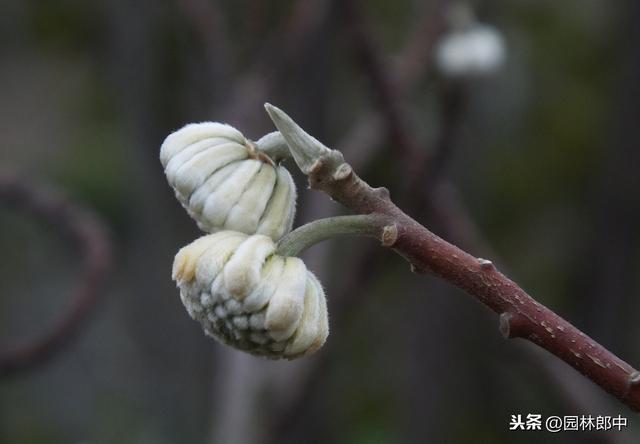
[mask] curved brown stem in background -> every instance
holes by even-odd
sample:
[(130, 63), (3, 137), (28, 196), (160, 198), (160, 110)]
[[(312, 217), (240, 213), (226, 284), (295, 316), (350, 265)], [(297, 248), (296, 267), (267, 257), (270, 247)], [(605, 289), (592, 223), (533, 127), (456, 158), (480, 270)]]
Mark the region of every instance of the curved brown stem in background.
[(99, 300), (102, 293), (102, 288), (112, 263), (112, 248), (104, 227), (94, 214), (44, 189), (28, 184), (12, 175), (2, 174), (0, 178), (0, 200), (12, 207), (30, 214), (36, 219), (47, 223), (69, 237), (71, 242), (80, 249), (82, 266), (78, 279), (79, 284), (72, 294), (66, 311), (52, 324), (50, 328), (35, 339), (5, 350), (0, 350), (0, 376), (5, 376), (32, 369), (60, 352), (78, 332)]

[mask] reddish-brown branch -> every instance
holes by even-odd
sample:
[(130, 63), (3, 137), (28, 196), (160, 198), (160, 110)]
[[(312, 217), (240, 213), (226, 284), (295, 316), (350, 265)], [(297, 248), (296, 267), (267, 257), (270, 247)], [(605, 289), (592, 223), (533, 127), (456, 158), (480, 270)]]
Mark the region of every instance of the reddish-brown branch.
[(312, 188), (324, 191), (334, 199), (359, 214), (378, 214), (387, 226), (391, 220), (397, 226), (397, 239), (388, 245), (410, 262), (413, 272), (433, 274), (464, 290), (492, 310), (500, 315), (500, 331), (508, 338), (518, 337), (531, 341), (560, 358), (636, 411), (640, 411), (640, 372), (619, 358), (546, 307), (536, 301), (516, 284), (498, 271), (490, 261), (474, 257), (432, 233), (398, 208), (390, 199), (385, 188), (373, 189), (353, 172), (347, 177), (334, 178), (335, 172), (345, 163), (342, 155), (335, 150), (316, 161), (309, 175), (309, 183)]
[(33, 340), (6, 350), (0, 351), (0, 375), (4, 376), (30, 369), (50, 358), (64, 347), (78, 332), (99, 300), (104, 282), (112, 261), (112, 249), (104, 228), (95, 215), (43, 189), (27, 185), (14, 176), (0, 174), (0, 200), (13, 207), (26, 212), (58, 229), (65, 235), (80, 249), (82, 266), (78, 279), (79, 284), (70, 298), (67, 310), (40, 336)]
[[(416, 82), (428, 67), (431, 60), (430, 50), (442, 28), (444, 22), (442, 18), (448, 2), (444, 0), (438, 4), (439, 13), (430, 15), (423, 20), (395, 63), (393, 78), (389, 75), (376, 51), (375, 40), (368, 32), (361, 14), (357, 9), (347, 6), (348, 14), (353, 15), (347, 23), (358, 25), (350, 33), (360, 57), (360, 65), (369, 79), (374, 97), (385, 100), (377, 100), (391, 134), (394, 128), (403, 132), (407, 130), (406, 126), (398, 126), (396, 122), (407, 121), (402, 116), (402, 110), (396, 106), (399, 100), (399, 95)], [(439, 183), (441, 176), (451, 155), (451, 143), (457, 128), (466, 97), (466, 85), (456, 82), (445, 84), (441, 96), (442, 113), (441, 134), (428, 156), (403, 156), (408, 165), (405, 171), (414, 171), (407, 176), (408, 188), (417, 191), (410, 193), (407, 204), (416, 200), (426, 202), (430, 213), (442, 215), (448, 221), (444, 231), (457, 233), (454, 237), (466, 245), (473, 245), (476, 250), (490, 251), (486, 248), (479, 248), (478, 236), (473, 236), (474, 230), (466, 217), (461, 220), (450, 220), (449, 210), (443, 206), (450, 206), (451, 202), (442, 195), (445, 190)], [(370, 153), (375, 146), (377, 126), (369, 124), (367, 128), (366, 144), (368, 148), (365, 152)], [(401, 154), (411, 154), (412, 149), (394, 142), (393, 148)], [(399, 141), (410, 139), (407, 134), (403, 134)], [(364, 125), (356, 125), (361, 134), (364, 130)], [(364, 122), (376, 120), (368, 117), (360, 119)], [(425, 175), (425, 163), (428, 171)]]

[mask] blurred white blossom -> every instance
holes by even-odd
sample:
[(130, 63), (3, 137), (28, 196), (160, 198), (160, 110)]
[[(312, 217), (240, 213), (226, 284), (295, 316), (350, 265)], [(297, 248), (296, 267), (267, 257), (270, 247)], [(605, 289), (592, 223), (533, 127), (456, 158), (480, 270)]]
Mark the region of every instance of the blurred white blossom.
[(506, 55), (506, 50), (503, 36), (495, 27), (475, 22), (471, 11), (466, 8), (458, 8), (451, 15), (451, 29), (443, 35), (437, 44), (435, 55), (437, 68), (445, 76), (454, 78), (473, 77), (491, 74), (500, 68), (504, 62)]

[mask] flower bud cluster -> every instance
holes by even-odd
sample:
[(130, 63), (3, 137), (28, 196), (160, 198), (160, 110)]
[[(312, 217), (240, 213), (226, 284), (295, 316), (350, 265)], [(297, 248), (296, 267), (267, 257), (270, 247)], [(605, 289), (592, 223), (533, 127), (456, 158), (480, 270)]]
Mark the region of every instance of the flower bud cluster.
[(177, 282), (182, 300), (190, 316), (202, 325), (206, 334), (214, 337), (226, 344), (253, 354), (274, 358), (292, 359), (314, 352), (325, 342), (328, 334), (328, 319), (325, 295), (320, 283), (299, 258), (278, 256), (275, 252), (276, 247), (272, 239), (263, 235), (248, 235), (233, 231), (221, 231), (200, 238), (180, 250), (175, 258), (173, 269), (173, 279)]
[(309, 354), (321, 347), (328, 336), (328, 320), (326, 299), (321, 285), (300, 258), (276, 255), (276, 242), (291, 231), (295, 210), (296, 190), (291, 175), (233, 127), (222, 123), (206, 122), (187, 125), (168, 136), (161, 147), (160, 158), (168, 181), (179, 201), (202, 230), (209, 233), (181, 249), (175, 257), (172, 276), (180, 291), (180, 297), (190, 316), (201, 324), (206, 334), (232, 347), (260, 356), (291, 359)]

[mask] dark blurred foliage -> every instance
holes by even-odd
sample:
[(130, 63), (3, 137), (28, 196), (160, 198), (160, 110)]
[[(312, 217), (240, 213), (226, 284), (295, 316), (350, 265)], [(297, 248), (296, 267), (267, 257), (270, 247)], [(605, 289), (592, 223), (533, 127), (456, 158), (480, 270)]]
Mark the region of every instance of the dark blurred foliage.
[[(385, 136), (383, 119), (357, 135), (350, 129), (362, 116), (379, 112), (378, 96), (357, 56), (339, 1), (184, 0), (162, 1), (3, 0), (0, 21), (0, 151), (2, 166), (35, 183), (53, 186), (97, 212), (112, 229), (118, 260), (104, 299), (83, 333), (53, 360), (29, 372), (0, 380), (0, 443), (88, 443), (313, 442), (368, 443), (422, 442), (561, 443), (639, 442), (638, 417), (567, 367), (521, 341), (506, 342), (498, 335), (496, 318), (461, 292), (433, 278), (413, 275), (401, 259), (360, 239), (324, 243), (309, 250), (304, 257), (327, 289), (333, 331), (326, 346), (314, 357), (291, 363), (265, 361), (226, 350), (204, 336), (182, 307), (169, 274), (174, 252), (199, 234), (168, 188), (158, 158), (159, 145), (167, 134), (189, 121), (218, 120), (230, 122), (254, 140), (273, 129), (261, 106), (266, 100), (283, 108), (317, 138), (359, 160), (358, 172), (372, 185), (388, 187), (399, 202), (435, 232), (483, 257), (491, 257), (525, 289), (632, 364), (640, 365), (640, 238), (640, 189), (637, 170), (640, 166), (640, 8), (635, 0), (501, 1), (475, 3), (480, 18), (503, 31), (508, 47), (508, 62), (497, 75), (465, 85), (466, 105), (447, 148), (451, 153), (438, 185), (449, 194), (407, 189), (406, 170), (413, 161)], [(76, 255), (50, 228), (20, 213), (3, 209), (0, 215), (2, 258), (0, 269), (0, 343), (5, 347), (37, 335), (61, 310), (77, 275)], [(360, 1), (361, 11), (385, 69), (390, 69), (417, 26), (440, 13), (440, 1)], [(414, 62), (427, 68), (398, 100), (409, 137), (427, 156), (435, 149), (444, 119), (438, 103), (448, 85), (431, 70), (428, 38)], [(625, 415), (631, 423), (624, 433), (576, 433), (508, 432), (511, 413)], [(344, 211), (323, 195), (305, 190), (303, 177), (296, 175), (300, 191), (298, 223)], [(461, 226), (473, 243), (457, 238), (451, 226)], [(433, 206), (460, 210), (438, 215)]]

